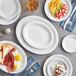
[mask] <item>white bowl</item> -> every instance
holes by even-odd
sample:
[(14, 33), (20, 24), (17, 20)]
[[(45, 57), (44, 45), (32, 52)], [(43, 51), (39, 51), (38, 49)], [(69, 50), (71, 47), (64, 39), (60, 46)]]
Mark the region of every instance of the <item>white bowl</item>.
[(60, 19), (56, 18), (53, 17), (50, 11), (48, 6), (50, 1), (53, 1), (51, 0), (46, 0), (44, 7), (44, 10), (47, 17), (52, 20), (55, 21), (59, 22), (64, 20), (68, 18), (71, 13), (72, 9), (72, 6), (70, 0), (60, 0), (62, 1), (68, 5), (68, 12), (64, 17)]
[[(2, 43), (11, 44), (15, 46), (21, 53), (24, 59), (24, 62), (22, 68), (18, 71), (14, 72), (10, 72), (10, 74), (14, 74), (19, 73), (24, 70), (27, 64), (27, 57), (25, 53), (21, 47), (15, 43), (10, 41), (0, 41), (0, 45)], [(0, 69), (7, 73), (9, 73), (6, 68), (5, 66), (1, 65), (0, 64)]]

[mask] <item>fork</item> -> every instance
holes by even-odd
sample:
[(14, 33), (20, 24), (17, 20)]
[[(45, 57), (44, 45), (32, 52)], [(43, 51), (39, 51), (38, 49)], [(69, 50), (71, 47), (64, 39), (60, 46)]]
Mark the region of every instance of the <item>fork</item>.
[[(20, 76), (25, 76), (33, 72), (38, 68), (36, 66), (33, 65), (37, 62), (35, 60), (25, 71), (24, 73), (21, 74)], [(32, 70), (31, 67), (32, 67)], [(33, 67), (32, 66), (33, 66)]]
[(69, 21), (71, 16), (72, 16), (76, 9), (76, 5), (75, 5), (73, 10), (71, 14), (64, 25), (63, 29), (65, 29), (67, 24)]
[[(31, 70), (29, 70), (25, 73), (24, 74), (23, 76), (27, 76), (31, 74), (29, 73), (33, 73), (37, 68), (36, 66), (33, 66)], [(32, 76), (32, 74), (30, 75)]]
[(71, 20), (66, 24), (70, 26), (72, 25), (72, 22), (75, 16), (76, 16), (76, 12), (74, 16), (73, 16), (72, 20)]

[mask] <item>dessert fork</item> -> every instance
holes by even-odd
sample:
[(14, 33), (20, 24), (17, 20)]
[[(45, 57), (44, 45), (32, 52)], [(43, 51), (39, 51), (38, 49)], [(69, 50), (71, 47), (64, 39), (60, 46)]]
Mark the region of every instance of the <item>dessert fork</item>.
[(73, 10), (71, 14), (65, 23), (63, 29), (65, 29), (67, 24), (69, 21), (71, 17), (75, 11), (76, 9), (76, 5), (75, 5)]
[(72, 20), (71, 20), (66, 24), (70, 26), (72, 25), (72, 22), (75, 16), (76, 16), (76, 12), (74, 16), (73, 16)]

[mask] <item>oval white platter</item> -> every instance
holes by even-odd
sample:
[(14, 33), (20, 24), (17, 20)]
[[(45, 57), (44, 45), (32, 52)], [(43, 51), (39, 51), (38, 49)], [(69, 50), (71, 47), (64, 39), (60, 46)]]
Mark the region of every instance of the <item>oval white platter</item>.
[[(15, 48), (19, 50), (22, 55), (24, 62), (22, 68), (19, 70), (14, 72), (10, 72), (10, 74), (15, 74), (20, 72), (24, 70), (27, 64), (27, 58), (26, 54), (20, 46), (13, 42), (9, 41), (0, 41), (0, 44), (4, 43), (5, 44), (10, 44), (15, 46)], [(0, 65), (0, 69), (5, 72), (8, 73), (9, 73), (7, 70), (6, 66), (2, 65)]]
[[(52, 70), (52, 68), (51, 69), (49, 67), (51, 67), (53, 65), (56, 64), (56, 63), (61, 62), (67, 67), (67, 70), (68, 70), (67, 73), (61, 76), (72, 76), (72, 72), (73, 72), (73, 67), (72, 67), (72, 64), (68, 58), (62, 55), (58, 54), (58, 55), (54, 55), (50, 57), (45, 62), (43, 67), (43, 73), (44, 73), (44, 76), (53, 76), (54, 71)], [(49, 74), (51, 74), (49, 75)], [(50, 65), (51, 64), (51, 65)], [(50, 69), (50, 70), (49, 70)]]
[(72, 53), (76, 52), (76, 36), (74, 35), (68, 35), (65, 37), (64, 38), (62, 42), (62, 45), (63, 49), (67, 52)]
[(50, 47), (52, 45), (54, 37), (53, 34), (52, 30), (45, 24), (43, 22), (37, 21), (33, 21), (29, 23), (24, 26), (23, 32), (23, 36), (26, 42), (31, 46), (38, 49), (42, 49)]
[(52, 20), (55, 21), (59, 22), (64, 20), (68, 18), (71, 13), (72, 9), (71, 1), (69, 0), (60, 0), (62, 1), (66, 4), (68, 5), (68, 12), (64, 17), (60, 19), (56, 18), (53, 17), (50, 11), (48, 6), (50, 1), (53, 1), (51, 0), (46, 0), (44, 7), (44, 10), (47, 17)]
[[(46, 54), (50, 53), (55, 50), (58, 44), (59, 39), (57, 30), (55, 29), (54, 25), (53, 25), (47, 20), (41, 17), (32, 15), (33, 16), (29, 16), (25, 17), (22, 19), (21, 20), (18, 24), (16, 28), (16, 35), (18, 40), (24, 48), (33, 53), (38, 54), (42, 54), (40, 55), (45, 54)], [(45, 49), (37, 49), (32, 47), (26, 42), (25, 41), (23, 37), (23, 34), (22, 34), (24, 26), (30, 22), (35, 21), (35, 20), (38, 21), (45, 23), (46, 25), (50, 27), (50, 28), (53, 32), (54, 38), (54, 40), (51, 46)]]

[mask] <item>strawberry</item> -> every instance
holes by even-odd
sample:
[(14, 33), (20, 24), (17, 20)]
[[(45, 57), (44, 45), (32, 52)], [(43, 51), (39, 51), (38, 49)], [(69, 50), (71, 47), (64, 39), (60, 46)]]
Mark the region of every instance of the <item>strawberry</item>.
[(62, 11), (63, 14), (65, 10), (64, 9), (60, 10)]
[(58, 12), (55, 16), (56, 19), (58, 16)]
[(67, 14), (67, 10), (65, 10), (64, 13)]
[(62, 7), (62, 9), (68, 9), (67, 3), (66, 5), (65, 3)]
[(64, 16), (61, 15), (59, 15), (58, 18), (60, 19)]

